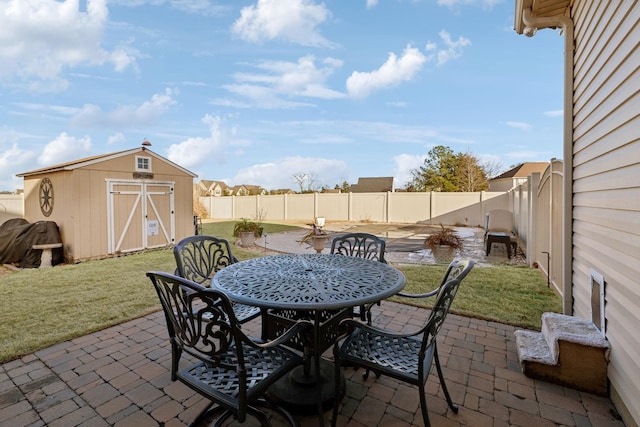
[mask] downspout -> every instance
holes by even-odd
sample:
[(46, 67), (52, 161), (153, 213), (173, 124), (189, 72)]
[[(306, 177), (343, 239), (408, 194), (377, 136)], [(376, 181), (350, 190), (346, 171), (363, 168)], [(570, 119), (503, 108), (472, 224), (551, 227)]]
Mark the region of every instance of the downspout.
[(563, 15), (537, 18), (531, 15), (531, 8), (523, 9), (522, 19), (525, 25), (524, 34), (529, 37), (533, 36), (538, 29), (551, 28), (562, 28), (565, 37), (564, 68), (564, 120), (563, 143), (563, 200), (562, 267), (563, 309), (564, 314), (573, 315), (572, 268), (573, 264), (572, 247), (573, 179), (573, 77), (574, 51), (574, 28), (572, 18)]

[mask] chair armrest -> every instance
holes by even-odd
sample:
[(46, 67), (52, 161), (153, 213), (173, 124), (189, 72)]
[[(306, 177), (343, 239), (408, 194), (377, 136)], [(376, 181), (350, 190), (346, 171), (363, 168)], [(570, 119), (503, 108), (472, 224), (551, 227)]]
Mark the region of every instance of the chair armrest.
[(261, 339), (253, 338), (255, 339), (250, 338), (243, 333), (244, 337), (248, 343), (255, 347), (266, 348), (275, 347), (283, 344), (288, 341), (296, 335), (308, 328), (312, 327), (314, 323), (309, 320), (305, 319), (300, 319), (293, 324), (285, 333), (279, 336), (275, 339), (270, 341), (266, 341)]
[[(373, 326), (360, 321), (359, 320), (347, 318), (340, 322), (341, 330), (346, 331), (344, 336), (348, 335), (356, 328), (360, 329), (364, 332), (400, 338), (404, 338), (411, 337), (423, 334), (426, 325), (416, 330), (404, 333), (397, 332)], [(334, 345), (338, 346), (338, 341), (343, 337), (338, 337)]]
[(396, 294), (396, 296), (408, 298), (412, 298), (416, 299), (421, 298), (426, 298), (436, 296), (439, 291), (440, 288), (437, 288), (425, 293), (415, 294), (404, 293), (402, 292)]

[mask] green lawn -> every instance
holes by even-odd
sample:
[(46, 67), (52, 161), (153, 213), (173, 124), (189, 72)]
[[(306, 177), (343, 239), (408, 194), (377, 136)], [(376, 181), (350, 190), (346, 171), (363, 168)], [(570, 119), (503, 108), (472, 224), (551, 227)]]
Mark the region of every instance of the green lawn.
[[(145, 272), (153, 270), (174, 272), (175, 262), (171, 250), (163, 249), (114, 258), (90, 261), (69, 265), (61, 265), (48, 269), (26, 269), (0, 276), (0, 289), (3, 295), (0, 311), (0, 362), (4, 362), (60, 342), (117, 324), (159, 309), (157, 297)], [(561, 311), (561, 299), (549, 289), (539, 272), (525, 267), (496, 266), (492, 267), (476, 267), (463, 282), (452, 308), (453, 312), (534, 329), (540, 328), (540, 316), (545, 311)], [(429, 290), (438, 282), (444, 271), (444, 266), (401, 266), (407, 277), (406, 292), (419, 292)], [(236, 241), (232, 236), (233, 222), (204, 223), (203, 232)], [(234, 246), (234, 253), (240, 260), (262, 255), (262, 252), (253, 252)], [(297, 228), (285, 225), (265, 224), (265, 231), (271, 234)]]

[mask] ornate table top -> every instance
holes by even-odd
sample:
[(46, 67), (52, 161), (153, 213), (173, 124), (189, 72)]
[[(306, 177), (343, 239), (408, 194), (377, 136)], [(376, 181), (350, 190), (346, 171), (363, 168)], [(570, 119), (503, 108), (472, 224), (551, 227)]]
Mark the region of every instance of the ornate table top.
[(393, 266), (376, 261), (342, 255), (324, 254), (286, 254), (255, 258), (230, 265), (215, 274), (212, 285), (226, 293), (235, 302), (269, 308), (323, 310), (356, 306), (381, 300), (397, 293), (405, 286), (405, 275)]

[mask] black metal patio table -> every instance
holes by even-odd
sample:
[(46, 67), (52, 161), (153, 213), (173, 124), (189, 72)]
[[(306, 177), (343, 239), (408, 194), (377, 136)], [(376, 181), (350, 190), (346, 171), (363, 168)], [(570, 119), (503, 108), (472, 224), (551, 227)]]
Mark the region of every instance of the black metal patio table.
[(319, 356), (332, 345), (339, 334), (338, 325), (341, 320), (352, 315), (352, 307), (376, 302), (398, 293), (405, 285), (405, 276), (400, 270), (388, 264), (366, 259), (335, 254), (284, 254), (254, 258), (230, 265), (219, 271), (213, 278), (212, 286), (226, 293), (232, 301), (257, 306), (267, 310), (268, 315), (263, 318), (263, 335), (273, 339), (299, 318), (307, 318), (315, 322), (311, 336), (301, 336), (293, 340), (289, 345), (306, 353), (305, 364), (275, 384), (268, 393), (270, 397), (293, 412), (307, 413), (322, 409), (332, 404), (334, 396), (333, 365)]

